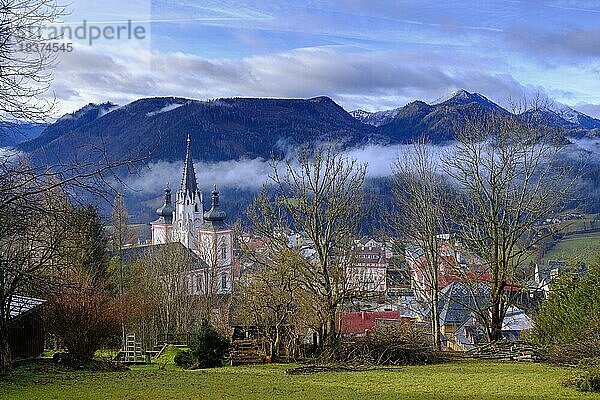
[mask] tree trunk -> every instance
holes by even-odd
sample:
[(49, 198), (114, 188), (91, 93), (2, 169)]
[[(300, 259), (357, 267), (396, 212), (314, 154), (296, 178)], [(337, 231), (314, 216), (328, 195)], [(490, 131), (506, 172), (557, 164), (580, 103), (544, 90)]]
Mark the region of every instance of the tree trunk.
[(492, 305), (491, 312), (490, 328), (489, 331), (488, 338), (490, 342), (497, 341), (502, 339), (502, 322), (503, 324), (501, 313), (501, 305), (500, 303), (501, 299), (495, 298)]
[(9, 339), (9, 332), (8, 325), (4, 322), (2, 322), (0, 328), (0, 374), (5, 374), (11, 370), (11, 365), (12, 359), (10, 350)]
[(439, 294), (437, 290), (434, 290), (432, 295), (433, 299), (432, 304), (432, 313), (431, 317), (432, 327), (433, 346), (435, 350), (441, 351), (441, 337), (439, 315)]
[(335, 346), (337, 338), (336, 331), (335, 321), (336, 315), (335, 310), (336, 312), (336, 306), (330, 305), (328, 310), (326, 323), (325, 325), (323, 341), (322, 346), (332, 348)]
[(271, 352), (272, 361), (276, 361), (279, 360), (279, 356), (280, 338), (280, 328), (278, 325), (276, 328), (275, 338)]

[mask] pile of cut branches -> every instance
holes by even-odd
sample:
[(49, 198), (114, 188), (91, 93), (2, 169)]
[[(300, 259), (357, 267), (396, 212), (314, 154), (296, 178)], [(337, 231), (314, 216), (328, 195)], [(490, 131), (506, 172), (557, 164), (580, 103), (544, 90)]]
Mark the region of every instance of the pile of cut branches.
[(342, 338), (335, 347), (326, 351), (323, 357), (326, 361), (352, 365), (417, 365), (438, 362), (439, 356), (433, 349), (430, 335), (411, 324), (402, 324), (402, 325), (379, 328), (366, 337), (354, 338)]

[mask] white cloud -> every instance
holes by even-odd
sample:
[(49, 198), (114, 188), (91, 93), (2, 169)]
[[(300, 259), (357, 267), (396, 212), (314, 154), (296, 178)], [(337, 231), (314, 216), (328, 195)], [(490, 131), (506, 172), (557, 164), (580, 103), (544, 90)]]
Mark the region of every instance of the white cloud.
[[(258, 190), (267, 182), (272, 171), (272, 165), (270, 161), (261, 158), (224, 161), (213, 163), (198, 162), (194, 164), (199, 187), (206, 192), (216, 183), (219, 187), (246, 190)], [(183, 160), (175, 162), (159, 161), (151, 164), (139, 174), (130, 177), (127, 183), (132, 191), (142, 195), (160, 194), (167, 183), (175, 190), (179, 188), (183, 167)], [(394, 163), (404, 152), (411, 151), (412, 145), (395, 145), (391, 146), (369, 145), (364, 147), (349, 149), (343, 152), (344, 156), (367, 164), (367, 177), (373, 178), (389, 176), (392, 172)], [(440, 159), (451, 146), (432, 146), (431, 154)], [(285, 168), (283, 162), (280, 167)]]
[[(195, 163), (196, 174), (198, 183), (201, 189), (206, 192), (215, 184), (221, 187), (248, 190), (258, 190), (266, 180), (271, 170), (271, 166), (268, 161), (259, 158), (253, 159), (224, 161), (215, 163)], [(172, 189), (178, 190), (181, 180), (183, 165), (183, 161), (173, 162), (160, 161), (151, 164), (140, 173), (130, 178), (127, 183), (132, 191), (142, 195), (159, 194), (168, 182)]]
[(600, 162), (600, 138), (596, 137), (597, 138), (581, 138), (577, 139), (573, 138), (568, 138), (573, 144), (566, 147), (563, 153), (565, 157), (585, 163), (596, 163)]
[(63, 60), (56, 70), (53, 91), (62, 104), (62, 113), (72, 111), (90, 102), (111, 101), (118, 104), (149, 96), (176, 96), (202, 99), (233, 96), (296, 97), (330, 96), (347, 109), (362, 108), (372, 110), (397, 107), (416, 99), (431, 101), (448, 91), (461, 88), (479, 92), (504, 106), (507, 101), (542, 91), (569, 104), (585, 101), (598, 115), (598, 62), (593, 56), (598, 54), (598, 30), (593, 14), (553, 9), (523, 2), (516, 8), (490, 4), (483, 7), (458, 6), (449, 8), (440, 2), (414, 4), (405, 2), (344, 0), (340, 2), (306, 1), (301, 3), (221, 0), (181, 0), (173, 2), (165, 0), (102, 1), (79, 0), (69, 7), (66, 23), (120, 24), (128, 19), (148, 30), (148, 40), (100, 41), (92, 46), (76, 41), (74, 53), (62, 54)]
[[(414, 146), (411, 144), (401, 144), (399, 145), (384, 146), (378, 145), (370, 145), (359, 148), (349, 149), (344, 153), (347, 157), (356, 159), (359, 163), (368, 163), (367, 176), (375, 178), (388, 176), (392, 174), (394, 165), (398, 159), (408, 152), (414, 151)], [(429, 149), (429, 154), (437, 160), (440, 165), (443, 158), (453, 147), (454, 143), (449, 143), (442, 145), (431, 145)]]

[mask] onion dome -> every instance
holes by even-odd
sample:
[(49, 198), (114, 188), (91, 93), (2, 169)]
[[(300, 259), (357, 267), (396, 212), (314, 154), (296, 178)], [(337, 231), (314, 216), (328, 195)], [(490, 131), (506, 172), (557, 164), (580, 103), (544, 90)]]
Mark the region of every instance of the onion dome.
[(212, 200), (211, 209), (204, 214), (205, 225), (209, 227), (219, 227), (224, 225), (224, 221), (227, 217), (226, 212), (219, 209), (219, 193), (217, 189), (215, 184), (212, 193)]
[(168, 223), (172, 223), (173, 213), (174, 211), (172, 206), (171, 197), (171, 190), (167, 182), (167, 184), (164, 190), (165, 194), (164, 199), (164, 204), (159, 208), (156, 211), (159, 217), (160, 222)]

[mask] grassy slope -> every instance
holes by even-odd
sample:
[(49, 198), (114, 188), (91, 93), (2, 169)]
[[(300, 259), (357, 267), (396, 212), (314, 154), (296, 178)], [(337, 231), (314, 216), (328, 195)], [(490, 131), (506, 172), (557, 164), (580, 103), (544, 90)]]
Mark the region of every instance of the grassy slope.
[(553, 225), (554, 228), (559, 230), (564, 233), (576, 231), (588, 230), (598, 228), (600, 227), (600, 223), (596, 218), (596, 214), (587, 214), (584, 219), (578, 220), (572, 220), (556, 223), (558, 224)]
[(289, 376), (284, 373), (286, 366), (276, 365), (241, 367), (230, 367), (208, 370), (187, 371), (170, 369), (160, 370), (154, 365), (135, 368), (131, 371), (106, 373), (61, 373), (53, 372), (43, 375), (21, 374), (14, 377), (8, 382), (0, 382), (0, 399), (79, 399), (96, 398), (163, 399), (193, 398), (204, 399), (267, 399), (271, 398), (302, 399), (422, 399), (438, 398), (457, 399), (557, 398), (566, 399), (574, 398), (600, 399), (600, 395), (585, 395), (561, 386), (559, 382), (572, 372), (568, 369), (540, 364), (463, 361), (439, 365), (382, 369), (358, 372), (335, 372)]
[(582, 262), (589, 264), (595, 262), (600, 252), (600, 233), (587, 233), (583, 234), (571, 235), (566, 237), (550, 249), (544, 256), (544, 260), (565, 260), (573, 263)]

